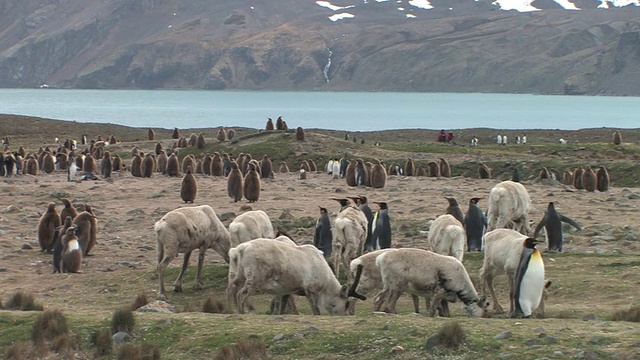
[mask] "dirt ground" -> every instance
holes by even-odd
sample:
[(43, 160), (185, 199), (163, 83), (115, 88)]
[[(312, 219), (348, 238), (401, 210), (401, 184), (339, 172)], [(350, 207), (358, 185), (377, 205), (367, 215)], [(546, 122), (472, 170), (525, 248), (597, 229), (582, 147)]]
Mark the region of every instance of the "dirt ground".
[[(105, 302), (95, 300), (115, 287), (129, 299), (142, 291), (155, 298), (157, 287), (139, 289), (135, 278), (145, 277), (154, 272), (156, 264), (156, 245), (153, 224), (169, 211), (186, 205), (180, 199), (180, 178), (169, 178), (156, 173), (150, 178), (135, 178), (128, 172), (114, 173), (112, 180), (66, 182), (66, 172), (58, 171), (52, 174), (26, 175), (0, 179), (0, 280), (0, 298), (5, 299), (19, 289), (34, 294), (37, 299), (45, 299), (48, 306), (59, 307), (74, 306), (77, 311), (90, 313), (101, 308)], [(311, 242), (319, 205), (328, 208), (333, 218), (340, 205), (332, 197), (366, 195), (370, 201), (386, 201), (389, 205), (392, 224), (394, 247), (426, 247), (428, 222), (444, 212), (447, 206), (446, 197), (456, 197), (465, 213), (470, 197), (481, 197), (480, 207), (486, 211), (488, 193), (499, 180), (462, 177), (440, 178), (390, 176), (384, 189), (348, 187), (343, 179), (332, 179), (329, 175), (320, 172), (308, 174), (307, 180), (298, 180), (298, 173), (276, 174), (274, 179), (263, 180), (259, 202), (249, 204), (246, 200), (234, 204), (227, 195), (225, 178), (197, 175), (198, 193), (194, 205), (210, 204), (227, 225), (245, 204), (268, 213), (275, 224), (295, 224), (296, 229), (289, 229), (297, 242)], [(538, 223), (549, 201), (556, 201), (558, 211), (574, 219), (583, 227), (582, 231), (567, 230), (565, 240), (565, 252), (610, 254), (615, 253), (640, 255), (639, 229), (640, 201), (634, 194), (640, 194), (640, 188), (623, 188), (614, 186), (606, 193), (576, 191), (560, 186), (543, 185), (537, 182), (523, 182), (533, 200), (529, 218)], [(56, 202), (58, 212), (63, 208), (58, 197), (67, 197), (78, 207), (90, 203), (98, 218), (98, 243), (89, 257), (85, 258), (81, 274), (52, 274), (52, 255), (40, 252), (36, 232), (37, 222), (49, 203)], [(222, 262), (221, 257), (211, 250), (207, 253), (206, 262)], [(465, 155), (447, 155), (450, 163), (461, 161)], [(167, 277), (164, 282), (170, 291), (173, 279)], [(170, 266), (179, 267), (182, 259), (175, 259)], [(379, 157), (384, 157), (384, 151), (376, 150)], [(191, 279), (185, 279), (185, 286), (190, 286)], [(195, 256), (190, 264), (195, 267)], [(257, 159), (263, 154), (253, 154)]]

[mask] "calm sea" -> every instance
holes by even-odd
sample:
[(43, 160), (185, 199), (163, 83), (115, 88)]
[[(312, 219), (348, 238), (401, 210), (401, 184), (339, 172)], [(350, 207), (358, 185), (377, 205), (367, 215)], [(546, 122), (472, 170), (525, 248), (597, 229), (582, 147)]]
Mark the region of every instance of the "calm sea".
[(520, 94), (397, 93), (371, 92), (330, 92), (212, 91), (126, 90), (0, 89), (0, 113), (25, 115), (82, 122), (113, 123), (137, 127), (184, 128), (198, 128), (224, 126), (263, 127), (268, 117), (275, 119), (281, 115), (290, 127), (319, 128), (353, 131), (360, 131), (407, 128), (448, 129), (483, 127), (502, 129), (561, 129), (568, 130), (599, 127), (640, 128), (640, 97), (570, 96), (551, 96)]

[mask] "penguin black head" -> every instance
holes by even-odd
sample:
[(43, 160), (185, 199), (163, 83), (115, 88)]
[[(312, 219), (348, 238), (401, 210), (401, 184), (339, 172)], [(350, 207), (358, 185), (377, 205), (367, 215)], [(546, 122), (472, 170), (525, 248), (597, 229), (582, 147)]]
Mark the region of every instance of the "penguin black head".
[(535, 245), (539, 243), (536, 239), (530, 238), (526, 238), (528, 239), (525, 239), (523, 244), (525, 248), (529, 248), (531, 249), (535, 248)]
[(456, 201), (458, 200), (453, 197), (449, 198), (450, 197), (445, 197), (445, 199), (447, 199), (449, 203), (449, 206), (459, 206), (458, 202)]
[(471, 198), (470, 201), (470, 203), (475, 204), (477, 204), (480, 199), (481, 201), (481, 198), (480, 198), (474, 197), (476, 198)]
[(554, 202), (549, 202), (548, 204), (548, 208), (554, 208)]
[(360, 196), (356, 196), (354, 197), (348, 197), (348, 198), (353, 200), (353, 201), (356, 205), (361, 204), (361, 198)]
[(367, 204), (368, 199), (367, 198), (366, 196), (361, 195), (359, 196), (360, 202), (360, 204)]
[(327, 209), (323, 207), (319, 206), (320, 212), (322, 214), (323, 214), (327, 213)]
[(346, 206), (350, 204), (350, 203), (349, 199), (345, 198), (331, 198), (331, 199), (339, 202), (342, 206)]
[(385, 210), (383, 209), (388, 209), (387, 203), (385, 202), (373, 202), (376, 204), (381, 208), (379, 209)]

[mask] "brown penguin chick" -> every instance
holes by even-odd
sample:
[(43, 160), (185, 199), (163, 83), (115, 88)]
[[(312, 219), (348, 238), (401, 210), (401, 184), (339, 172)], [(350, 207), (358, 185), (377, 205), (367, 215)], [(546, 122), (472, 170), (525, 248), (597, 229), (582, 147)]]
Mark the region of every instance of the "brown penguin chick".
[(121, 158), (118, 154), (115, 154), (112, 158), (112, 171), (121, 171), (123, 168), (123, 162)]
[(20, 146), (18, 150), (18, 155), (19, 153), (22, 158), (25, 158), (27, 153), (26, 148), (24, 146)]
[(162, 144), (159, 142), (157, 142), (155, 146), (155, 154), (158, 155), (159, 155), (164, 152)]
[(186, 203), (193, 203), (196, 197), (197, 193), (197, 185), (195, 177), (192, 172), (192, 168), (189, 166), (182, 180), (180, 193), (182, 200)]
[(387, 177), (387, 173), (385, 168), (383, 164), (382, 164), (380, 160), (375, 160), (375, 164), (371, 167), (371, 187), (376, 188), (384, 188), (386, 184)]
[(543, 167), (540, 172), (540, 180), (547, 179), (551, 178), (550, 177), (550, 174), (548, 169), (545, 167)]
[(83, 164), (83, 171), (87, 173), (96, 173), (96, 162), (94, 158), (91, 154), (87, 154), (84, 159)]
[(186, 173), (187, 168), (190, 167), (192, 168), (192, 172), (196, 167), (196, 161), (193, 155), (192, 154), (188, 154), (190, 155), (185, 156), (182, 161), (182, 166), (181, 166), (183, 174), (184, 173)]
[(311, 159), (310, 158), (307, 162), (309, 166), (309, 171), (312, 172), (317, 172), (317, 167), (315, 162)]
[(29, 174), (30, 175), (37, 176), (39, 171), (39, 168), (37, 160), (35, 157), (31, 156), (26, 161), (25, 171), (23, 173)]
[(42, 252), (47, 252), (51, 253), (53, 251), (53, 247), (58, 236), (58, 228), (61, 224), (60, 217), (55, 208), (55, 203), (50, 203), (47, 208), (47, 209), (40, 219), (37, 227), (38, 241)]
[(478, 169), (479, 178), (482, 179), (490, 179), (491, 177), (491, 171), (489, 167), (486, 164), (482, 163), (481, 163)]
[(109, 140), (109, 144), (111, 144), (112, 145), (117, 143), (117, 140), (115, 136), (113, 135), (111, 135)]
[(167, 155), (163, 152), (162, 152), (158, 155), (157, 160), (157, 164), (158, 172), (159, 172), (164, 175), (167, 173), (167, 169), (168, 159)]
[(75, 228), (71, 227), (67, 229), (65, 234), (62, 239), (62, 245), (63, 247), (60, 266), (63, 273), (76, 273), (80, 272), (82, 265), (82, 249), (77, 237), (74, 232)]
[(585, 190), (589, 192), (594, 192), (597, 188), (597, 180), (596, 175), (591, 166), (587, 166), (587, 167), (582, 174), (582, 185)]
[(224, 128), (222, 127), (221, 126), (218, 130), (217, 135), (217, 139), (221, 142), (223, 142), (227, 140), (227, 134)]
[(441, 176), (446, 177), (451, 177), (451, 170), (449, 162), (445, 159), (444, 158), (440, 158), (440, 172)]
[(248, 172), (244, 178), (243, 190), (244, 196), (249, 202), (254, 202), (258, 200), (260, 196), (261, 187), (261, 183), (260, 176), (257, 170), (255, 163), (251, 162), (249, 166)]
[(418, 166), (418, 167), (416, 171), (416, 176), (419, 177), (426, 177), (428, 175), (427, 172), (423, 166)]
[(227, 138), (228, 140), (232, 140), (234, 138), (235, 134), (235, 130), (233, 129), (229, 129), (227, 132)]
[(141, 177), (146, 178), (150, 178), (152, 175), (156, 167), (155, 160), (152, 156), (151, 153), (146, 153), (144, 157), (142, 160), (140, 169), (141, 173)]
[(142, 159), (139, 155), (135, 155), (132, 159), (131, 161), (130, 170), (132, 176), (137, 177), (142, 177)]
[(95, 161), (103, 158), (104, 154), (104, 147), (97, 147), (92, 151), (92, 155)]
[(61, 261), (63, 253), (64, 248), (63, 243), (63, 238), (68, 230), (72, 226), (73, 218), (70, 216), (66, 216), (68, 217), (64, 218), (62, 226), (59, 227), (59, 234), (57, 238), (54, 246), (53, 255), (53, 273), (61, 273)]
[(286, 122), (286, 121), (283, 120), (283, 130), (287, 131), (288, 130), (289, 130), (288, 126)]
[(373, 165), (371, 162), (367, 162), (364, 164), (365, 168), (365, 174), (366, 174), (364, 186), (371, 187), (371, 172)]
[[(252, 159), (249, 163), (250, 164), (254, 164), (255, 166), (256, 171), (260, 177), (261, 175), (261, 169), (260, 164), (256, 159)], [(247, 169), (247, 174), (249, 170), (249, 166)]]
[(439, 177), (440, 175), (440, 166), (438, 162), (434, 161), (430, 161), (428, 164), (429, 173), (428, 174), (429, 177)]
[(198, 174), (203, 175), (203, 161), (201, 160), (196, 160), (196, 163), (195, 174)]
[[(91, 235), (92, 229), (91, 218), (95, 216), (86, 211), (81, 212), (74, 218), (72, 226), (76, 228), (76, 233), (78, 237), (79, 242), (83, 252), (83, 255), (87, 256), (87, 250), (90, 245), (92, 236)], [(93, 248), (93, 245), (90, 246)]]
[(346, 182), (348, 186), (357, 186), (356, 179), (356, 162), (354, 161), (347, 160), (348, 164), (346, 168), (345, 175)]
[(100, 171), (102, 175), (106, 178), (110, 178), (113, 167), (111, 155), (109, 151), (105, 151), (103, 159), (101, 160), (100, 167)]
[(88, 256), (88, 254), (97, 243), (98, 225), (98, 220), (90, 204), (85, 204), (85, 211), (91, 215), (89, 218), (90, 226), (91, 224), (89, 235), (90, 235), (89, 240), (86, 251), (83, 254)]
[(566, 185), (573, 185), (573, 172), (569, 171), (570, 170), (565, 170), (563, 174), (563, 184)]
[(573, 184), (574, 188), (579, 190), (584, 189), (582, 181), (582, 175), (584, 171), (582, 167), (579, 167), (574, 170), (573, 175)]
[(49, 174), (53, 172), (55, 169), (55, 159), (51, 153), (47, 152), (45, 152), (43, 158), (42, 165), (42, 169), (45, 173)]
[(273, 171), (273, 167), (272, 162), (269, 158), (267, 154), (265, 154), (262, 159), (260, 163), (260, 170), (261, 178), (269, 178), (271, 175)]
[(238, 168), (242, 173), (242, 165), (244, 161), (244, 153), (240, 152), (236, 158), (235, 162), (237, 163), (238, 167)]
[(189, 147), (193, 147), (197, 145), (198, 137), (195, 133), (192, 133), (189, 138), (187, 144)]
[(621, 145), (622, 141), (621, 133), (617, 130), (613, 133), (613, 138), (612, 140), (615, 145)]
[(249, 153), (245, 154), (241, 167), (239, 163), (239, 167), (244, 177), (246, 174), (249, 168), (249, 163), (253, 160), (251, 154), (247, 154)]
[(283, 160), (280, 164), (279, 171), (281, 173), (289, 173), (290, 171), (290, 170), (286, 162), (284, 161)]
[(274, 130), (274, 124), (271, 118), (268, 118), (267, 122), (266, 123), (265, 130), (270, 131)]
[(137, 155), (140, 155), (140, 151), (138, 147), (136, 146), (134, 146), (131, 150), (131, 156), (133, 157)]
[(227, 178), (227, 193), (231, 199), (235, 202), (242, 200), (243, 180), (242, 173), (238, 167), (238, 163), (231, 161), (231, 170)]
[(172, 139), (179, 139), (180, 137), (180, 133), (178, 128), (174, 128), (172, 135)]
[(450, 214), (460, 222), (463, 227), (465, 223), (464, 219), (464, 215), (458, 203), (456, 198), (452, 197), (445, 197), (449, 204), (447, 208), (446, 209), (446, 214)]
[(284, 130), (284, 125), (283, 120), (281, 116), (279, 116), (276, 121), (276, 129), (279, 130)]
[(58, 152), (55, 157), (56, 160), (55, 160), (60, 170), (65, 170), (67, 169), (67, 165), (68, 155), (66, 152)]
[(413, 159), (412, 158), (408, 158), (405, 164), (405, 175), (408, 176), (415, 176), (415, 164)]
[(187, 139), (185, 138), (180, 138), (178, 142), (178, 147), (183, 148), (185, 148), (189, 146), (189, 143)]
[(151, 141), (155, 140), (155, 131), (153, 129), (149, 128), (147, 134), (147, 139), (149, 140), (153, 140)]
[(307, 160), (303, 160), (301, 163), (300, 168), (305, 170), (305, 172), (309, 172), (310, 170), (310, 168), (309, 164)]
[(175, 153), (172, 153), (169, 157), (167, 163), (166, 173), (171, 177), (174, 176), (179, 176), (180, 174), (180, 164), (178, 158)]
[(68, 217), (75, 218), (78, 214), (76, 209), (75, 208), (69, 200), (65, 198), (60, 198), (60, 201), (63, 203), (64, 207), (61, 211), (60, 214), (60, 219), (65, 219)]
[(227, 189), (228, 195), (235, 203), (241, 200), (243, 196), (243, 177), (238, 165), (235, 161), (231, 161), (231, 170), (227, 178)]
[(201, 164), (202, 169), (202, 173), (206, 176), (210, 176), (211, 174), (211, 163), (212, 159), (211, 155), (208, 154), (210, 153), (206, 153), (203, 158)]
[(203, 149), (205, 145), (206, 144), (204, 135), (201, 133), (199, 133), (196, 142), (196, 147), (199, 149)]
[(610, 176), (609, 172), (607, 168), (601, 165), (596, 173), (597, 183), (597, 190), (601, 192), (603, 192), (608, 191), (610, 183)]
[(81, 171), (83, 170), (84, 160), (84, 155), (80, 155), (75, 157), (75, 161), (77, 169), (77, 171)]
[[(219, 153), (217, 152), (216, 151), (211, 159), (210, 168), (210, 174), (213, 176), (219, 176), (217, 177), (223, 176), (223, 164), (222, 159)], [(228, 156), (225, 152), (225, 154), (228, 160)]]
[(297, 127), (296, 130), (296, 140), (299, 141), (305, 141), (305, 137), (306, 138), (304, 129), (301, 127)]

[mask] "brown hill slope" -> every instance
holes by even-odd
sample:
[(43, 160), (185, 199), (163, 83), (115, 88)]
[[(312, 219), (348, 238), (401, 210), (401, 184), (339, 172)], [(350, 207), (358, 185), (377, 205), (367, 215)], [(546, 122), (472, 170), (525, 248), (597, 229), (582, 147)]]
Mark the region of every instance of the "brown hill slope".
[[(0, 33), (0, 87), (36, 87), (42, 84), (57, 87), (92, 88), (146, 88), (243, 89), (495, 92), (640, 95), (640, 80), (634, 69), (640, 64), (639, 7), (603, 10), (591, 6), (579, 11), (553, 9), (545, 3), (545, 10), (533, 13), (499, 11), (487, 1), (437, 1), (433, 10), (413, 8), (407, 1), (361, 4), (349, 9), (356, 18), (334, 22), (327, 19), (334, 12), (309, 1), (284, 0), (256, 5), (246, 0), (229, 2), (160, 0), (142, 2), (70, 0), (58, 3), (21, 2), (1, 4)], [(397, 7), (408, 8), (416, 18), (408, 19)]]

